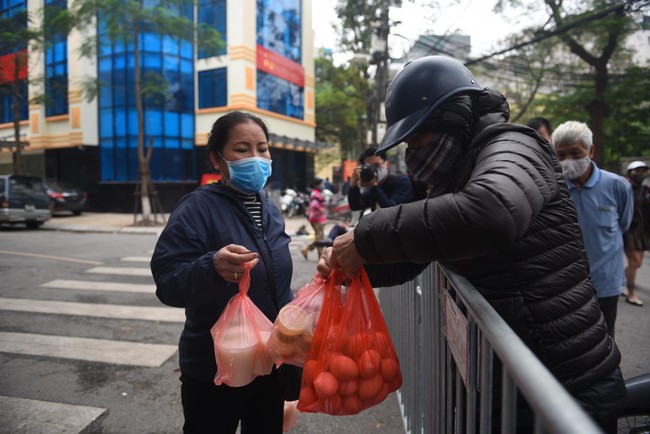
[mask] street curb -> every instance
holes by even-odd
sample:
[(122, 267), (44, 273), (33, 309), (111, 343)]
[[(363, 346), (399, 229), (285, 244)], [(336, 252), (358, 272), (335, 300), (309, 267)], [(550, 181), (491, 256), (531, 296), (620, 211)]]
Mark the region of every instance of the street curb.
[(126, 234), (149, 235), (158, 235), (162, 232), (163, 228), (148, 228), (126, 227), (108, 227), (86, 226), (52, 226), (42, 225), (41, 230), (84, 233), (103, 233)]

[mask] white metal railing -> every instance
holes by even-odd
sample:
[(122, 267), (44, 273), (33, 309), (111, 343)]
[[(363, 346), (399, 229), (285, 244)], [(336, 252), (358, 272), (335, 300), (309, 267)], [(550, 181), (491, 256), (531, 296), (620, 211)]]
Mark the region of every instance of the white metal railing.
[[(530, 432), (558, 434), (602, 434), (601, 430), (467, 279), (434, 263), (414, 280), (399, 286), (379, 289), (379, 297), (384, 316), (400, 359), (404, 382), (399, 394), (406, 431), (413, 434), (446, 433), (491, 433), (497, 426), (502, 434), (519, 432), (516, 427), (517, 417), (530, 419)], [(525, 401), (532, 411), (532, 415), (522, 414), (517, 402)]]

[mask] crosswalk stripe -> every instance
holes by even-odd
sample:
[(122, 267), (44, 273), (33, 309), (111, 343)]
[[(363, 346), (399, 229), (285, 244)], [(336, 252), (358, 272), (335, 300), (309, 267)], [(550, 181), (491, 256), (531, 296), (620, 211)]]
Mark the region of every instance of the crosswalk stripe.
[(130, 256), (122, 258), (121, 257), (121, 261), (128, 262), (147, 262), (147, 263), (151, 261), (151, 256)]
[(0, 298), (0, 310), (5, 310), (35, 313), (60, 314), (96, 317), (115, 319), (128, 319), (148, 321), (173, 322), (185, 322), (185, 317), (183, 309), (163, 307), (148, 307), (102, 304), (96, 304), (42, 300), (7, 298)]
[(122, 275), (139, 276), (151, 276), (151, 271), (149, 268), (133, 267), (107, 267), (99, 266), (88, 269), (84, 272), (89, 273), (112, 274)]
[(24, 433), (63, 434), (78, 433), (105, 412), (104, 408), (57, 403), (14, 397), (0, 396), (0, 426), (3, 432), (12, 433)]
[(86, 338), (4, 332), (0, 332), (0, 352), (52, 357), (122, 365), (149, 367), (159, 367), (176, 352), (177, 346), (168, 345), (107, 340)]
[(50, 288), (82, 290), (101, 291), (129, 292), (138, 293), (146, 293), (151, 294), (155, 293), (156, 285), (144, 284), (138, 284), (98, 281), (71, 280), (61, 279), (57, 279), (44, 283), (38, 286)]

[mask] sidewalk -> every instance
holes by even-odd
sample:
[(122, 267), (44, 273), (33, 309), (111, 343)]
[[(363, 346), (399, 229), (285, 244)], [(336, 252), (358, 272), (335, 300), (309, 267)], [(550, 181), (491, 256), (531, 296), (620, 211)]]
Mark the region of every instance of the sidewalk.
[[(145, 226), (134, 224), (134, 215), (130, 213), (100, 213), (86, 212), (79, 216), (68, 215), (62, 214), (53, 216), (53, 218), (44, 223), (41, 229), (46, 230), (81, 232), (117, 233), (138, 234), (152, 234), (159, 235), (164, 228), (164, 224), (160, 215), (152, 226)], [(298, 217), (285, 220), (287, 235), (294, 236), (300, 227), (304, 225), (308, 232), (313, 232), (307, 218)], [(331, 228), (331, 224), (326, 227), (326, 233)], [(169, 215), (165, 213), (165, 222)], [(138, 216), (139, 221), (142, 216)]]

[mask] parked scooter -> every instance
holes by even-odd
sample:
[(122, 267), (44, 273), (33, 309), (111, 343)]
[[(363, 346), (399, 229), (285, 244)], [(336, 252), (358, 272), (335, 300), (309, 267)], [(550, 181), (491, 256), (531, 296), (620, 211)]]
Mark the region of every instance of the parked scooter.
[(295, 216), (306, 215), (306, 211), (308, 202), (308, 197), (303, 193), (297, 191), (287, 187), (280, 198), (280, 207), (281, 211), (287, 218), (291, 218)]
[(618, 427), (617, 432), (620, 434), (635, 434), (650, 433), (650, 373), (646, 373), (629, 379), (625, 381), (626, 387), (628, 391), (628, 405), (626, 409), (618, 418)]

